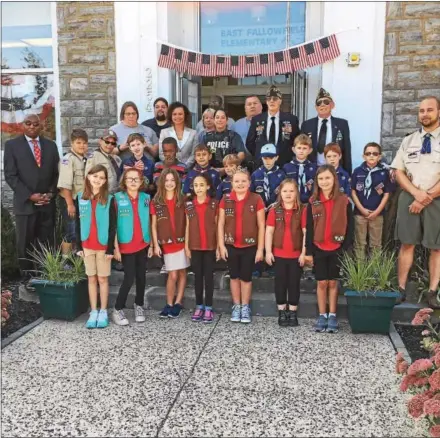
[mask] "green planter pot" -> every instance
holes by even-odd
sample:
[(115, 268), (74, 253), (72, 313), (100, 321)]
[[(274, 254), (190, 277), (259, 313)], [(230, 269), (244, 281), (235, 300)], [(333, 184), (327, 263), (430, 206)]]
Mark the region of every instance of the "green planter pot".
[(398, 292), (392, 291), (383, 291), (374, 293), (353, 291), (347, 290), (344, 294), (346, 298), (348, 307), (348, 319), (353, 333), (371, 333), (388, 334), (393, 308), (396, 303), (396, 299), (400, 296)]
[(88, 284), (87, 280), (83, 280), (77, 283), (59, 283), (43, 280), (32, 280), (32, 284), (35, 288), (39, 295), (41, 308), (43, 315), (45, 319), (53, 318), (70, 321), (87, 311), (89, 306), (88, 291)]

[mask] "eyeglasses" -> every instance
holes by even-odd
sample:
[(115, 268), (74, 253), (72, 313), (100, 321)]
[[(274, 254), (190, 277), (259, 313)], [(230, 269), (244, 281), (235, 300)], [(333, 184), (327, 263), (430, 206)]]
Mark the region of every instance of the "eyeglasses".
[(138, 114), (135, 112), (125, 112), (124, 115), (127, 116), (135, 116)]
[(372, 156), (377, 157), (381, 154), (378, 152), (365, 152), (364, 155), (367, 156)]
[(267, 97), (266, 101), (267, 100), (268, 101), (275, 102), (281, 99), (279, 97), (275, 97), (273, 96), (271, 97)]
[(39, 122), (35, 122), (27, 121), (23, 123), (25, 124), (24, 125), (28, 126), (32, 126), (31, 125), (36, 128), (37, 127), (41, 126), (40, 125), (40, 123)]
[(142, 180), (141, 179), (136, 177), (134, 178), (126, 178), (126, 182), (133, 183), (138, 183)]
[(330, 99), (321, 99), (316, 102), (316, 106), (329, 105), (331, 101)]
[(102, 140), (108, 145), (116, 146), (117, 144), (118, 143), (110, 141), (103, 139)]

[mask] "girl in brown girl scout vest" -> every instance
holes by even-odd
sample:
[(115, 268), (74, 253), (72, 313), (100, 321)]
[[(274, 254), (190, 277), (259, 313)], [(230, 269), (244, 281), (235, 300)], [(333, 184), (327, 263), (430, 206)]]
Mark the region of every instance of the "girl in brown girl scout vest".
[[(212, 304), (213, 300), (214, 280), (214, 268), (215, 262), (219, 257), (217, 246), (217, 232), (218, 202), (211, 193), (214, 192), (211, 179), (207, 173), (203, 173), (196, 176), (193, 181), (193, 185), (192, 189), (193, 195), (192, 199), (186, 202), (186, 210), (187, 220), (185, 242), (185, 251), (187, 256), (193, 260), (191, 264), (194, 270), (195, 278), (196, 309), (191, 319), (196, 322), (203, 320), (204, 323), (211, 323), (213, 319)], [(203, 298), (203, 292), (205, 288), (205, 304)]]
[[(152, 234), (154, 255), (161, 257), (163, 253), (165, 268), (168, 273), (166, 288), (167, 302), (159, 317), (164, 318), (177, 318), (183, 308), (182, 304), (186, 282), (186, 269), (190, 264), (185, 252), (185, 234), (186, 226), (185, 207), (181, 187), (181, 183), (177, 172), (173, 169), (168, 168), (163, 170), (157, 182), (157, 192), (150, 207), (152, 218)], [(175, 298), (176, 287), (177, 285), (177, 295)]]
[[(338, 296), (338, 286), (337, 281), (340, 272), (339, 259), (340, 253), (348, 248), (351, 242), (353, 230), (353, 217), (352, 208), (347, 196), (340, 192), (338, 179), (334, 166), (324, 165), (319, 167), (315, 177), (314, 190), (307, 206), (306, 221), (306, 262), (314, 264), (315, 276), (317, 283), (317, 292), (319, 316), (315, 325), (315, 331), (335, 333), (340, 329), (336, 316)], [(329, 308), (330, 312), (327, 316), (327, 298), (329, 294)]]
[(230, 285), (233, 304), (231, 322), (251, 323), (250, 303), (252, 290), (252, 273), (254, 264), (263, 260), (264, 246), (265, 216), (265, 208), (264, 203), (260, 195), (250, 192), (250, 176), (246, 169), (238, 168), (232, 177), (232, 192), (224, 196), (219, 205), (218, 234), (219, 249), (221, 258), (228, 261), (228, 266), (230, 274)]
[(271, 266), (275, 262), (275, 295), (279, 312), (278, 325), (285, 326), (298, 326), (297, 311), (300, 294), (300, 282), (305, 259), (305, 243), (304, 239), (306, 223), (305, 209), (301, 203), (297, 183), (292, 179), (286, 179), (280, 183), (276, 204), (269, 210), (266, 226), (265, 242), (266, 256), (266, 262)]

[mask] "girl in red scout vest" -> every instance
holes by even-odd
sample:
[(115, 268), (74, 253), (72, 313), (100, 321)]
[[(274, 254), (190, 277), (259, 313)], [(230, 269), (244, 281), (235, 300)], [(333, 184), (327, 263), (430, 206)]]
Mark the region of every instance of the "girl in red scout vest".
[[(145, 317), (143, 309), (146, 279), (145, 278), (147, 256), (147, 249), (150, 243), (150, 196), (145, 193), (146, 183), (142, 170), (132, 169), (126, 169), (123, 174), (120, 183), (121, 191), (115, 194), (115, 199), (117, 215), (117, 240), (115, 252), (115, 259), (122, 262), (124, 269), (124, 277), (117, 297), (113, 314), (113, 320), (115, 324), (123, 326), (130, 324), (123, 311), (129, 291), (136, 279), (136, 294), (134, 308), (135, 322), (145, 322)], [(152, 256), (152, 251), (149, 247), (148, 256)]]
[(251, 180), (249, 173), (244, 168), (238, 168), (232, 177), (232, 192), (224, 196), (219, 205), (218, 234), (219, 249), (221, 258), (228, 261), (228, 266), (230, 274), (230, 284), (233, 303), (231, 322), (251, 323), (251, 318), (250, 304), (252, 288), (252, 273), (254, 264), (263, 260), (264, 245), (265, 209), (264, 203), (260, 195), (249, 192)]
[(300, 197), (297, 184), (293, 179), (286, 179), (280, 183), (276, 204), (269, 211), (266, 226), (265, 242), (266, 256), (266, 262), (270, 265), (275, 264), (275, 295), (279, 312), (278, 325), (283, 326), (298, 326), (297, 310), (300, 294), (300, 282), (305, 259), (305, 250), (303, 229), (305, 229), (305, 219), (304, 208), (300, 201)]
[[(165, 268), (168, 273), (168, 277), (166, 286), (167, 292), (167, 303), (160, 314), (160, 318), (176, 318), (180, 315), (186, 282), (186, 268), (190, 265), (189, 260), (185, 253), (185, 235), (186, 227), (185, 206), (182, 194), (181, 185), (178, 173), (173, 169), (167, 168), (162, 171), (157, 183), (157, 192), (151, 205), (152, 225), (152, 233), (154, 249), (154, 254), (160, 257), (163, 253)], [(175, 299), (176, 286), (177, 284), (177, 296)]]
[[(193, 260), (191, 264), (195, 275), (195, 283), (196, 309), (192, 317), (192, 321), (203, 321), (205, 323), (211, 323), (213, 319), (212, 305), (214, 284), (214, 268), (216, 257), (218, 260), (217, 239), (217, 224), (218, 202), (210, 192), (215, 191), (209, 176), (206, 172), (198, 175), (194, 178), (192, 190), (194, 194), (192, 200), (186, 202), (186, 211), (187, 219), (185, 245), (185, 251), (187, 256)], [(203, 298), (203, 293), (205, 285), (205, 304)]]
[[(342, 250), (346, 250), (351, 243), (353, 228), (353, 217), (352, 208), (347, 196), (340, 192), (337, 175), (333, 166), (325, 165), (318, 168), (315, 180), (314, 190), (307, 206), (306, 233), (306, 261), (314, 265), (317, 289), (319, 316), (315, 326), (315, 331), (336, 333), (339, 327), (336, 315), (338, 296), (338, 288), (337, 281), (340, 272), (339, 261), (339, 255)], [(329, 295), (329, 308), (330, 312), (327, 316), (327, 295)]]
[[(76, 201), (76, 231), (77, 255), (84, 258), (85, 269), (88, 277), (88, 290), (91, 309), (90, 315), (86, 324), (86, 328), (103, 328), (108, 326), (108, 318), (107, 309), (109, 289), (108, 278), (111, 272), (111, 260), (113, 256), (116, 230), (116, 214), (113, 196), (108, 193), (108, 176), (106, 167), (102, 165), (95, 165), (89, 171), (85, 179), (84, 192), (78, 194)], [(101, 309), (97, 310), (98, 283), (99, 283)]]

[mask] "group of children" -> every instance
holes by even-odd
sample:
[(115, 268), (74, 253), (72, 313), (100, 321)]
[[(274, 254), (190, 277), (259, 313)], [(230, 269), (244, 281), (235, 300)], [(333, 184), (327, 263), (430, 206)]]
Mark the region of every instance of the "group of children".
[[(261, 149), (262, 165), (250, 175), (236, 155), (225, 155), (222, 168), (211, 166), (212, 154), (206, 145), (200, 144), (194, 150), (195, 166), (188, 171), (176, 158), (177, 144), (173, 138), (163, 141), (164, 161), (154, 164), (143, 155), (144, 138), (137, 134), (130, 135), (127, 142), (133, 155), (120, 164), (119, 191), (109, 191), (109, 172), (115, 170), (111, 159), (108, 165), (98, 164), (90, 168), (84, 178), (84, 169), (80, 170), (80, 161), (85, 166), (87, 147), (87, 133), (76, 129), (71, 136), (71, 151), (61, 163), (59, 188), (69, 233), (75, 228), (77, 254), (84, 258), (88, 278), (91, 310), (86, 326), (91, 328), (107, 326), (108, 279), (113, 258), (123, 263), (124, 275), (112, 316), (116, 325), (129, 325), (124, 310), (129, 290), (136, 281), (135, 322), (145, 322), (144, 301), (146, 260), (154, 254), (163, 258), (168, 277), (166, 287), (166, 303), (160, 314), (160, 318), (176, 318), (181, 314), (188, 268), (191, 264), (195, 277), (196, 308), (191, 318), (206, 323), (213, 322), (214, 267), (216, 260), (224, 259), (228, 264), (232, 302), (231, 322), (251, 323), (252, 274), (256, 264), (264, 261), (274, 268), (276, 301), (279, 312), (279, 326), (296, 326), (302, 269), (306, 265), (313, 266), (317, 283), (319, 316), (315, 325), (315, 331), (338, 332), (337, 303), (340, 253), (350, 246), (355, 225), (355, 249), (362, 257), (368, 239), (371, 248), (381, 246), (382, 212), (393, 188), (388, 170), (381, 162), (381, 146), (375, 143), (368, 143), (364, 149), (364, 163), (353, 172), (352, 178), (340, 167), (341, 151), (337, 143), (328, 143), (324, 153), (328, 164), (319, 167), (307, 159), (313, 147), (309, 136), (300, 133), (293, 143), (294, 159), (282, 168), (276, 165), (278, 157), (276, 147), (270, 143)], [(100, 311), (97, 306), (99, 285)], [(74, 158), (76, 170), (71, 171)]]

